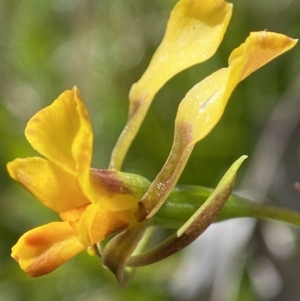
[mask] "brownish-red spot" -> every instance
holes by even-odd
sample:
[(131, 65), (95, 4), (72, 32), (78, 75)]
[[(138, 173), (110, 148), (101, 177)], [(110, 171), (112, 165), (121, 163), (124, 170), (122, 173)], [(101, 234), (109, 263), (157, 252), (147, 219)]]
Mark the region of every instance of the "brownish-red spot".
[(108, 170), (96, 169), (91, 169), (93, 179), (95, 179), (98, 184), (105, 189), (108, 193), (117, 194), (131, 194), (131, 190), (126, 186), (125, 186), (123, 182), (118, 179), (117, 178), (117, 173), (113, 171)]
[(13, 255), (12, 253), (11, 257), (16, 261), (19, 262), (19, 256), (17, 255)]
[(49, 243), (44, 234), (40, 233), (39, 234), (31, 235), (29, 235), (25, 236), (25, 243), (30, 246), (33, 247), (37, 246), (46, 245)]

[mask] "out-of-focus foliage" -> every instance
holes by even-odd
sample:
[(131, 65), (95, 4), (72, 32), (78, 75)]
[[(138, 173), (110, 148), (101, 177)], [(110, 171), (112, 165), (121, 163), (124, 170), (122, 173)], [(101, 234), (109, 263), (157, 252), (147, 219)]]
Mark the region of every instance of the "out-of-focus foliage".
[[(31, 228), (52, 220), (57, 217), (42, 206), (29, 194), (8, 178), (5, 164), (17, 157), (28, 157), (36, 154), (30, 147), (23, 134), (26, 123), (35, 112), (51, 103), (61, 92), (76, 85), (80, 90), (90, 114), (95, 134), (93, 167), (107, 168), (111, 151), (126, 121), (130, 86), (140, 78), (163, 35), (168, 15), (176, 1), (142, 1), (100, 0), (96, 1), (42, 0), (1, 0), (0, 5), (0, 217), (0, 300), (10, 301), (41, 300), (175, 300), (169, 285), (180, 254), (152, 266), (139, 269), (134, 280), (126, 290), (120, 290), (113, 276), (102, 268), (97, 258), (82, 254), (53, 273), (38, 279), (30, 279), (10, 257), (10, 248), (22, 233)], [(138, 173), (152, 180), (161, 168), (169, 152), (173, 136), (174, 120), (179, 102), (193, 85), (219, 68), (227, 65), (227, 58), (231, 51), (246, 39), (250, 31), (265, 30), (281, 32), (295, 38), (300, 38), (300, 2), (296, 0), (284, 1), (263, 0), (259, 1), (234, 1), (233, 18), (219, 50), (213, 58), (176, 76), (159, 92), (125, 162), (124, 171)], [(244, 154), (251, 156), (242, 169), (247, 170), (259, 136), (263, 130), (270, 113), (289, 92), (293, 83), (299, 74), (300, 64), (299, 45), (296, 48), (255, 73), (238, 87), (232, 96), (223, 118), (211, 134), (197, 146), (180, 180), (182, 184), (214, 186), (224, 172), (235, 159)], [(276, 187), (267, 194), (276, 202), (285, 207), (300, 208), (292, 186), (293, 182), (300, 179), (299, 140), (299, 124), (287, 145), (284, 162), (276, 173)], [(296, 252), (277, 267), (283, 278), (284, 288), (280, 294), (283, 299), (292, 300), (290, 296), (300, 296), (299, 286), (292, 279), (299, 279), (299, 273), (287, 277), (290, 267), (300, 266), (300, 257)], [(256, 295), (255, 285), (246, 271), (241, 276), (239, 300), (270, 300)], [(251, 243), (252, 257), (265, 254), (259, 228)], [(281, 126), (280, 122), (274, 131), (280, 131)], [(300, 107), (300, 87), (297, 92)], [(182, 269), (182, 278), (187, 273)], [(238, 180), (243, 178), (240, 172)]]

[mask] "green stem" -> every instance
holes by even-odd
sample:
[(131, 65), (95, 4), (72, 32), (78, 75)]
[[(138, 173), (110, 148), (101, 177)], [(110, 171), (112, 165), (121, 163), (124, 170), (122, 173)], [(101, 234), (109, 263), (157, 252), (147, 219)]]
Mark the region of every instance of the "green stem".
[(193, 150), (194, 144), (191, 144), (191, 129), (189, 124), (180, 123), (176, 127), (171, 151), (163, 167), (151, 184), (149, 188), (142, 198), (139, 203), (139, 210), (137, 213), (136, 217), (138, 221), (142, 221), (147, 218), (148, 219), (152, 218), (161, 207), (172, 191), (178, 180)]
[(110, 170), (114, 170), (116, 171), (121, 170), (122, 165), (129, 148), (131, 145), (144, 119), (147, 112), (152, 99), (147, 98), (140, 101), (132, 101), (133, 105), (130, 106), (130, 111), (128, 119), (126, 124), (121, 134), (118, 139), (116, 144), (112, 152), (109, 167)]
[[(151, 218), (151, 224), (158, 227), (179, 229), (206, 200), (213, 190), (204, 187), (190, 186), (179, 186), (173, 190), (168, 199), (156, 214)], [(273, 220), (288, 223), (298, 227), (300, 227), (300, 212), (282, 208), (244, 199), (236, 195), (231, 195), (215, 221), (220, 221), (235, 218), (248, 217), (267, 220)]]

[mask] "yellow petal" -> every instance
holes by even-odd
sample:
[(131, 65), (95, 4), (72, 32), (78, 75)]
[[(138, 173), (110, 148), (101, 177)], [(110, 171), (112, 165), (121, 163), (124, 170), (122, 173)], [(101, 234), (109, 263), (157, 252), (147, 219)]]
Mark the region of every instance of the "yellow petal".
[(90, 202), (83, 194), (77, 185), (75, 176), (65, 171), (56, 165), (42, 158), (34, 157), (35, 158), (17, 159), (8, 163), (7, 166), (9, 173), (12, 178), (20, 183), (40, 201), (46, 206), (57, 212), (63, 212), (83, 205)]
[(19, 262), (21, 268), (31, 276), (34, 277), (40, 276), (48, 273), (59, 267), (62, 264), (73, 257), (77, 254), (85, 249), (85, 246), (79, 241), (78, 236), (73, 230), (67, 222), (55, 222), (31, 230), (23, 235), (12, 249), (12, 253), (11, 255), (15, 260)]
[(64, 212), (60, 212), (60, 217), (61, 217), (63, 221), (75, 221), (80, 219), (83, 213), (88, 205), (83, 205), (83, 206), (72, 209)]
[(175, 140), (185, 139), (188, 144), (192, 145), (207, 135), (213, 128), (220, 119), (230, 96), (237, 84), (253, 72), (281, 54), (292, 48), (298, 41), (283, 35), (275, 33), (263, 31), (264, 32), (255, 32), (250, 34), (245, 43), (233, 51), (229, 59), (229, 67), (221, 69), (206, 78), (191, 89), (187, 94), (180, 104), (177, 115), (176, 120)]
[(127, 228), (132, 221), (133, 223), (134, 219), (133, 214), (129, 211), (110, 212), (110, 211), (100, 209), (94, 205), (89, 205), (84, 212), (80, 220), (79, 229), (79, 234), (81, 242), (87, 247), (92, 245), (104, 239), (110, 235)]
[(165, 35), (162, 42), (155, 53), (147, 69), (139, 81), (132, 86), (129, 97), (130, 101), (129, 116), (128, 121), (113, 151), (109, 169), (120, 170), (125, 156), (145, 116), (154, 96), (159, 90), (168, 80), (181, 71), (191, 66), (202, 62), (208, 59), (214, 54), (222, 40), (232, 13), (232, 5), (222, 0), (180, 0), (174, 8), (169, 19)]
[[(147, 99), (152, 99), (158, 90), (173, 76), (186, 68), (204, 61), (211, 57), (217, 49), (223, 37), (230, 19), (232, 11), (232, 5), (222, 0), (182, 0), (177, 3), (172, 12), (169, 20), (164, 38), (154, 55), (147, 70), (139, 81), (133, 85), (130, 94), (130, 99), (133, 103)], [(131, 110), (135, 109), (131, 106)]]
[(74, 88), (63, 93), (49, 106), (38, 112), (28, 123), (26, 129), (25, 134), (32, 147), (48, 159), (67, 171), (71, 173), (75, 174), (78, 169), (78, 164), (86, 173), (90, 166), (92, 151), (92, 130), (88, 115), (80, 96), (79, 92), (75, 86)]

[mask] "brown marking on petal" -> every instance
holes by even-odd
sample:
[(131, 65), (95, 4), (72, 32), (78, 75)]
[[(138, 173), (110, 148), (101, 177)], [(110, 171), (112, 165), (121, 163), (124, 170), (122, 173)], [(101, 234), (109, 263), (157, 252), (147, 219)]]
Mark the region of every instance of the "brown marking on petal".
[(15, 254), (12, 253), (11, 256), (15, 261), (19, 262), (19, 256)]
[(185, 147), (190, 144), (193, 140), (193, 124), (190, 123), (190, 122), (183, 120), (181, 121), (176, 122), (176, 134), (174, 141), (177, 137), (177, 140), (180, 140), (180, 145), (184, 147)]
[(29, 276), (34, 277), (39, 277), (48, 274), (57, 268), (65, 262), (57, 262), (55, 257), (56, 254), (50, 251), (47, 251), (43, 254), (35, 258), (35, 259), (32, 263), (32, 264), (27, 267), (26, 272)]
[(24, 241), (28, 246), (33, 247), (38, 246), (39, 248), (42, 244), (43, 245), (47, 246), (49, 244), (48, 241), (45, 236), (42, 232), (38, 233), (34, 234), (36, 235), (27, 235), (27, 233), (24, 234)]
[(31, 266), (30, 265), (26, 271), (29, 276), (32, 277), (39, 277), (48, 274), (58, 267), (57, 265), (55, 268), (48, 268), (50, 267), (46, 266), (47, 262), (47, 258), (39, 257)]
[(130, 190), (129, 187), (124, 185), (124, 182), (120, 181), (117, 177), (117, 173), (113, 171), (92, 168), (91, 171), (92, 178), (95, 179), (97, 183), (109, 193), (114, 194), (132, 194), (131, 188)]
[(51, 243), (43, 252), (40, 248), (38, 253), (28, 261), (25, 258), (23, 262), (21, 257), (20, 264), (21, 268), (26, 271), (27, 274), (32, 277), (37, 277), (48, 274), (60, 266), (65, 262), (73, 257), (80, 252), (84, 250), (84, 246), (80, 242), (77, 235), (74, 235), (64, 240), (53, 243)]
[(129, 116), (128, 119), (129, 121), (133, 115), (134, 116), (140, 108), (144, 107), (144, 102), (145, 104), (147, 97), (148, 99), (148, 94), (143, 97), (137, 100), (133, 101), (130, 102)]

